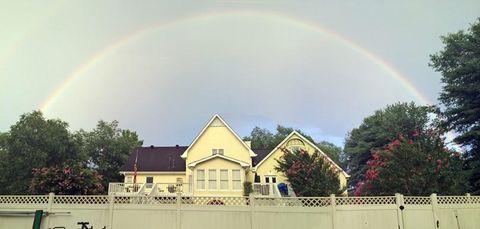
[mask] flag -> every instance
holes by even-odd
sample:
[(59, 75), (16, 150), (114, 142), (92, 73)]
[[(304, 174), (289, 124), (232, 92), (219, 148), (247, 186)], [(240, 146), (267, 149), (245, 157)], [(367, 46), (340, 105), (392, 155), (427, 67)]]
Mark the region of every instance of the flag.
[(133, 183), (135, 184), (137, 180), (137, 168), (138, 154), (138, 150), (137, 148), (135, 162), (134, 161), (134, 166), (133, 170), (134, 168), (133, 179)]

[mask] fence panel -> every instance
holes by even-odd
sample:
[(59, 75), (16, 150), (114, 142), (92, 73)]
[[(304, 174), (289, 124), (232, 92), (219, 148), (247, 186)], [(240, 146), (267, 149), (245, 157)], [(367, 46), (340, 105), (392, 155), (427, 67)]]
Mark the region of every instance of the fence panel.
[(215, 229), (225, 228), (252, 229), (312, 228), (333, 229), (398, 229), (437, 228), (436, 221), (440, 229), (480, 229), (480, 196), (437, 196), (433, 194), (429, 197), (393, 196), (371, 197), (290, 197), (286, 198), (274, 197), (252, 197), (170, 196), (54, 196), (0, 196), (0, 228), (31, 228), (34, 210), (42, 209), (49, 212), (42, 222), (42, 229), (57, 227), (80, 228), (78, 222), (89, 222), (88, 226), (95, 229), (108, 228), (120, 229), (139, 228), (151, 229), (155, 228), (190, 229), (204, 228)]

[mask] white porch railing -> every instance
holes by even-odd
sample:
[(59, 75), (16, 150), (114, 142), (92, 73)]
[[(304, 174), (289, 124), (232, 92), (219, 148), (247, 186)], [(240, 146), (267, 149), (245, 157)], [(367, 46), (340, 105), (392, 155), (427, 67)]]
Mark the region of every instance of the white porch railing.
[(110, 183), (108, 191), (109, 194), (118, 194), (122, 195), (126, 194), (139, 195), (176, 195), (177, 193), (181, 193), (187, 195), (192, 195), (192, 189), (191, 184), (185, 183)]
[(116, 193), (127, 194), (138, 194), (144, 190), (145, 186), (143, 183), (109, 183), (109, 187), (108, 192), (110, 194)]
[(254, 183), (253, 186), (253, 194), (257, 196), (277, 197), (279, 197), (281, 196), (278, 190), (277, 184), (267, 183)]
[(192, 190), (192, 185), (188, 183), (155, 183), (152, 188), (149, 195), (156, 195), (154, 196), (161, 195), (170, 195), (174, 196), (178, 193), (182, 193), (184, 195), (190, 195), (193, 193)]

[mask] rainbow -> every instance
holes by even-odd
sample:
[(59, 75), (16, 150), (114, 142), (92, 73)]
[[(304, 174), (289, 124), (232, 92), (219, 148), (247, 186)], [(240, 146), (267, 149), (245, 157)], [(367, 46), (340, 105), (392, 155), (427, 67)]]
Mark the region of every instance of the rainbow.
[(39, 109), (43, 111), (47, 111), (61, 95), (71, 85), (83, 74), (114, 52), (116, 50), (122, 47), (140, 39), (152, 33), (183, 24), (219, 18), (226, 16), (251, 17), (266, 18), (277, 22), (295, 26), (303, 29), (317, 32), (341, 44), (365, 57), (402, 85), (407, 91), (422, 103), (428, 104), (429, 100), (418, 91), (410, 81), (391, 65), (366, 49), (343, 36), (316, 23), (273, 12), (265, 11), (249, 11), (227, 11), (199, 14), (167, 22), (156, 23), (128, 34), (122, 37), (116, 41), (93, 55), (81, 64), (39, 105)]

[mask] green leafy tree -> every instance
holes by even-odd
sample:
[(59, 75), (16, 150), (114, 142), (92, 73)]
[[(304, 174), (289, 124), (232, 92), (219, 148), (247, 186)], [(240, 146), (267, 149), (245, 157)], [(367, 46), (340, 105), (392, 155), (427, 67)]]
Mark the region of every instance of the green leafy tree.
[(102, 177), (95, 171), (91, 169), (79, 167), (73, 168), (67, 166), (62, 168), (57, 166), (52, 167), (48, 167), (33, 169), (33, 177), (29, 188), (31, 193), (35, 195), (53, 193), (60, 195), (91, 195), (102, 194), (104, 191), (104, 187), (102, 184)]
[(326, 154), (334, 161), (343, 168), (344, 167), (342, 158), (343, 154), (342, 148), (337, 146), (334, 144), (330, 142), (326, 141), (322, 141), (318, 143), (316, 143), (316, 144), (319, 149)]
[(442, 79), (443, 87), (439, 99), (445, 107), (446, 124), (450, 128), (456, 131), (458, 135), (455, 139), (456, 142), (464, 146), (467, 151), (468, 161), (467, 167), (470, 172), (470, 191), (476, 194), (480, 194), (480, 18), (466, 31), (461, 31), (443, 36), (442, 39), (444, 46), (443, 50), (431, 56), (431, 65), (434, 69), (442, 74)]
[(462, 171), (462, 161), (459, 154), (446, 148), (440, 133), (433, 130), (431, 130), (426, 133), (417, 132), (408, 139), (401, 136), (390, 143), (382, 149), (379, 149), (374, 152), (372, 158), (367, 163), (367, 169), (364, 180), (358, 183), (355, 191), (355, 195), (393, 195), (396, 193), (401, 193), (405, 195), (428, 195), (435, 193), (446, 195), (457, 195), (465, 193), (467, 187), (465, 177)]
[(33, 168), (37, 168), (53, 166), (61, 166), (67, 163), (75, 163), (85, 159), (81, 152), (79, 146), (68, 130), (68, 124), (58, 119), (45, 119), (43, 115), (39, 110), (34, 112), (23, 114), (17, 123), (12, 125), (8, 134), (2, 134), (2, 152), (0, 156), (2, 160), (0, 171), (1, 177), (0, 192), (10, 194), (20, 194), (27, 193), (32, 176), (31, 172)]
[(298, 150), (294, 152), (287, 150), (285, 150), (281, 158), (277, 160), (278, 164), (275, 168), (278, 172), (282, 172), (287, 177), (288, 181), (297, 195), (300, 196), (327, 196), (331, 194), (340, 194), (345, 190), (340, 185), (338, 175), (339, 171), (332, 165), (328, 161), (323, 155), (317, 152), (310, 154), (303, 150)]
[(372, 159), (372, 152), (381, 149), (401, 135), (409, 139), (415, 133), (427, 131), (432, 121), (429, 116), (434, 116), (436, 111), (433, 107), (423, 106), (418, 106), (413, 103), (397, 103), (388, 106), (384, 109), (376, 111), (374, 114), (364, 119), (361, 125), (350, 132), (345, 141), (344, 153), (345, 152), (347, 168), (350, 175), (349, 183), (350, 187), (354, 187), (359, 182), (364, 180), (364, 176), (367, 169), (367, 162)]
[(105, 187), (110, 182), (115, 182), (122, 181), (122, 177), (119, 173), (120, 169), (126, 162), (129, 156), (134, 150), (136, 148), (142, 146), (142, 141), (139, 140), (137, 134), (129, 130), (123, 130), (118, 127), (118, 122), (116, 121), (109, 122), (99, 121), (95, 129), (89, 132), (81, 130), (78, 134), (82, 136), (84, 148), (83, 149), (89, 157), (89, 166), (98, 171), (103, 177), (103, 183)]

